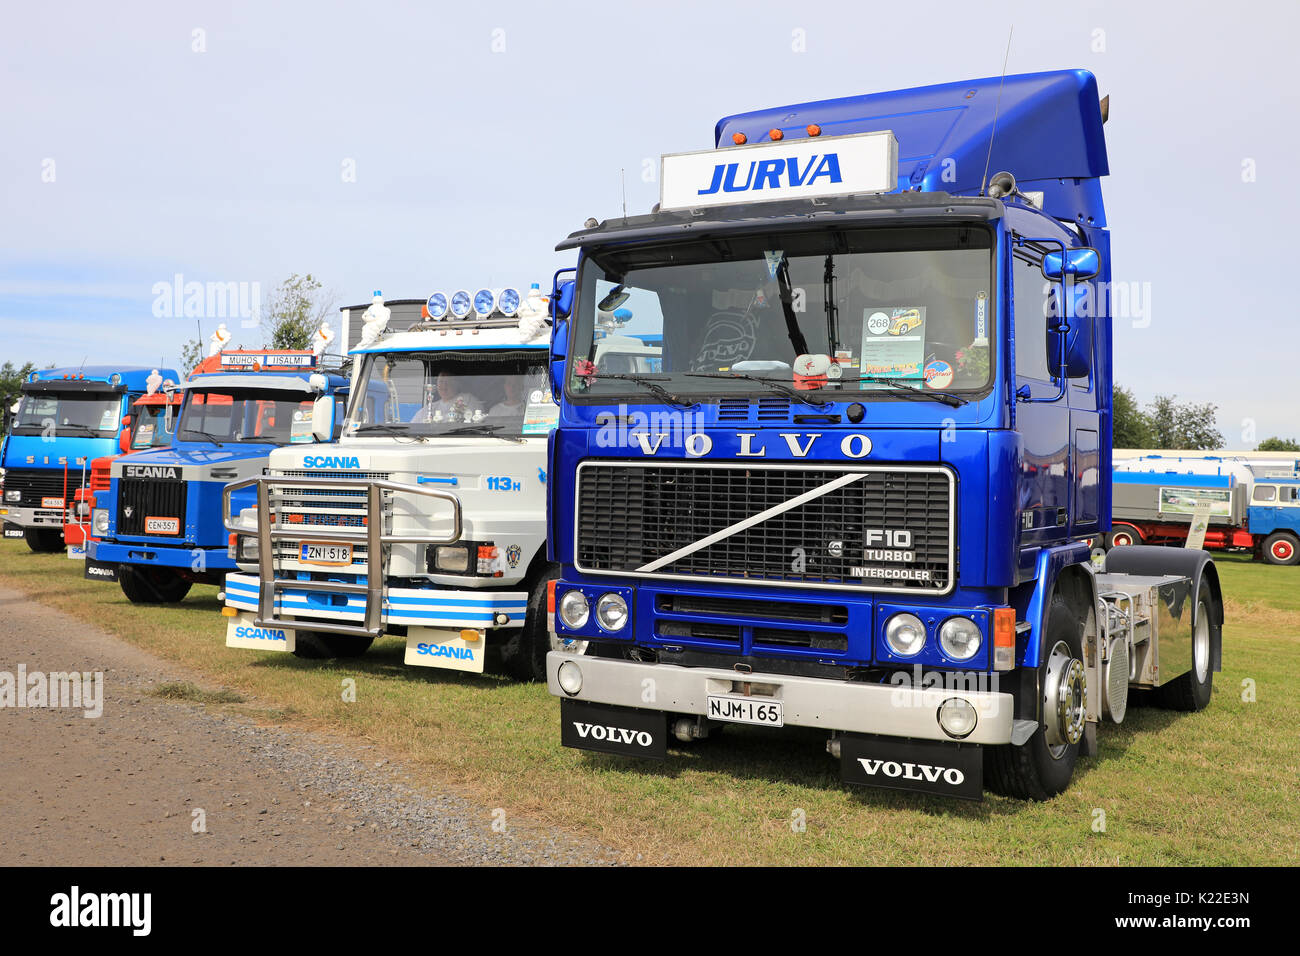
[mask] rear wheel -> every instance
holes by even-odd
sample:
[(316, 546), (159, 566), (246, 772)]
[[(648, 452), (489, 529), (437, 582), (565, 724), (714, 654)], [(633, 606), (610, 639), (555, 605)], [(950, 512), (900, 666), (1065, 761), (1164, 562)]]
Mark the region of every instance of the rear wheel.
[(1277, 565), (1294, 565), (1300, 562), (1300, 547), (1298, 547), (1296, 538), (1284, 532), (1275, 532), (1266, 538), (1263, 545), (1263, 556), (1267, 563)]
[(1082, 656), (1082, 626), (1079, 618), (1060, 595), (1055, 595), (1049, 608), (1043, 657), (1037, 675), (1039, 727), (1025, 744), (990, 747), (986, 750), (985, 769), (990, 789), (1001, 794), (1021, 799), (1046, 800), (1064, 791), (1072, 777), (1086, 723), (1086, 679)]
[(319, 659), (352, 658), (362, 656), (372, 645), (374, 638), (304, 630), (296, 630), (294, 656), (305, 659)]
[(137, 604), (179, 603), (191, 590), (192, 583), (180, 576), (178, 572), (165, 568), (141, 568), (124, 565), (118, 568), (118, 577), (121, 589), (130, 602)]
[(1156, 704), (1167, 709), (1189, 712), (1200, 711), (1208, 705), (1212, 691), (1211, 644), (1211, 632), (1210, 605), (1207, 597), (1203, 594), (1199, 600), (1192, 638), (1192, 667), (1188, 672), (1154, 690), (1154, 700)]
[(51, 530), (36, 528), (30, 528), (24, 530), (24, 538), (30, 550), (36, 553), (54, 553), (64, 550), (65, 546), (62, 530)]

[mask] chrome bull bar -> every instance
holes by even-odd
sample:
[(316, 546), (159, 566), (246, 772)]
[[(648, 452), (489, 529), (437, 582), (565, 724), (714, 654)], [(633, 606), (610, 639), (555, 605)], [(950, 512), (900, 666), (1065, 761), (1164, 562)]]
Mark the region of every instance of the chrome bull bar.
[[(257, 487), (257, 516), (259, 604), (255, 627), (299, 628), (298, 621), (275, 616), (276, 600), (281, 591), (290, 588), (337, 593), (366, 595), (366, 605), (363, 625), (311, 622), (309, 630), (374, 638), (383, 633), (382, 612), (385, 576), (384, 544), (451, 544), (462, 536), (462, 507), (455, 493), (386, 480), (356, 478), (259, 476), (226, 484), (222, 494), (223, 525), (230, 532), (249, 534), (249, 529), (236, 523), (231, 511), (232, 492), (251, 486)], [(277, 576), (274, 543), (279, 540), (353, 541), (366, 544), (365, 584), (321, 581), (306, 582)], [(271, 496), (283, 497), (286, 488), (346, 491), (366, 491), (366, 527), (286, 527), (281, 521), (271, 522)], [(419, 495), (448, 502), (452, 509), (452, 529), (448, 538), (427, 534), (399, 535), (385, 532), (384, 518), (385, 492)]]

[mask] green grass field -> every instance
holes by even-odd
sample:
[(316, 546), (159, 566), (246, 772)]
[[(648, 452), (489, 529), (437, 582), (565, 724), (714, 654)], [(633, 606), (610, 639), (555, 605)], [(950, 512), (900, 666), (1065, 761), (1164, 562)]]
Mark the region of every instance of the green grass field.
[[(667, 764), (637, 763), (560, 748), (558, 704), (541, 685), (403, 666), (401, 640), (379, 641), (365, 657), (347, 662), (307, 662), (288, 655), (227, 649), (215, 588), (198, 586), (179, 606), (132, 607), (115, 585), (83, 581), (79, 562), (30, 553), (22, 542), (0, 541), (0, 583), (27, 591), (32, 599), (98, 625), (157, 655), (192, 667), (221, 691), (172, 685), (163, 694), (243, 713), (283, 726), (323, 729), (375, 743), (412, 767), (415, 780), (458, 789), (483, 805), (571, 830), (658, 864), (1011, 864), (1276, 865), (1300, 862), (1300, 731), (1294, 721), (1300, 707), (1300, 569), (1271, 567), (1229, 557), (1218, 562), (1228, 601), (1223, 673), (1215, 675), (1213, 703), (1200, 715), (1134, 707), (1123, 725), (1101, 727), (1099, 756), (1081, 761), (1070, 790), (1047, 804), (1024, 803), (988, 795), (982, 804), (843, 787), (820, 732), (731, 728), (717, 739), (671, 753)], [(342, 680), (356, 679), (357, 702), (342, 701)]]

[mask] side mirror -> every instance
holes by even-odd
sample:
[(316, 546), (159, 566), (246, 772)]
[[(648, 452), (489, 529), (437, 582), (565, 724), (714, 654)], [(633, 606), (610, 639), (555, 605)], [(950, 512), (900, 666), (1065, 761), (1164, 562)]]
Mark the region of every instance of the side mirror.
[(1082, 247), (1067, 250), (1065, 254), (1058, 252), (1047, 253), (1043, 258), (1041, 267), (1043, 276), (1050, 281), (1058, 282), (1067, 276), (1080, 280), (1091, 279), (1100, 271), (1100, 259), (1096, 250), (1088, 247)]
[(128, 415), (122, 418), (121, 423), (121, 429), (119, 435), (119, 449), (124, 454), (129, 452), (132, 439), (132, 433), (131, 428), (132, 416)]
[[(1060, 289), (1054, 290), (1051, 313), (1048, 318), (1047, 347), (1049, 373), (1055, 378), (1088, 378), (1092, 368), (1094, 320), (1099, 306), (1094, 299), (1092, 287), (1086, 283), (1072, 284), (1066, 286), (1069, 305), (1068, 316), (1068, 331), (1061, 332), (1056, 303), (1060, 301)], [(1064, 337), (1064, 354), (1065, 366), (1062, 370), (1062, 337)]]
[(568, 318), (572, 310), (576, 285), (572, 279), (561, 280), (560, 276), (569, 273), (576, 273), (576, 269), (568, 268), (559, 270), (555, 273), (550, 298), (550, 314), (554, 325), (558, 325), (561, 320)]
[(552, 338), (550, 348), (550, 382), (553, 401), (558, 404), (562, 401), (564, 375), (568, 349), (568, 342), (570, 325), (567, 320), (554, 325), (552, 332)]
[(313, 402), (312, 417), (312, 436), (318, 442), (329, 442), (333, 438), (336, 399), (331, 395), (322, 395)]

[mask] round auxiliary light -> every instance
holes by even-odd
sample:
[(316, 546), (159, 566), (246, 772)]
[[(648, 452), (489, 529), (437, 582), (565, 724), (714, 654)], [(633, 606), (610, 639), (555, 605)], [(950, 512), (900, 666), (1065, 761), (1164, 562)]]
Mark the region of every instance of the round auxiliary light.
[(892, 652), (900, 656), (909, 657), (919, 653), (925, 644), (926, 632), (923, 622), (911, 613), (900, 613), (892, 616), (886, 624), (886, 642)]
[(953, 617), (944, 622), (940, 629), (939, 636), (941, 648), (946, 655), (955, 660), (961, 661), (970, 660), (979, 650), (982, 643), (982, 634), (978, 626), (970, 619), (963, 617)]
[(519, 291), (512, 287), (507, 287), (501, 291), (497, 298), (498, 309), (506, 316), (512, 316), (517, 313), (522, 301), (522, 297)]
[(465, 318), (472, 311), (473, 305), (471, 294), (466, 290), (457, 290), (452, 295), (450, 299), (450, 309), (453, 316), (457, 318)]
[(564, 594), (559, 603), (559, 615), (564, 624), (568, 627), (575, 630), (580, 629), (585, 626), (589, 618), (590, 608), (586, 596), (579, 590), (570, 590)]
[(426, 307), (429, 313), (430, 317), (436, 320), (440, 320), (444, 318), (449, 310), (449, 300), (447, 295), (442, 292), (435, 292), (429, 296), (426, 302)]
[(485, 318), (490, 315), (496, 308), (496, 295), (491, 289), (480, 289), (474, 294), (473, 301), (473, 309), (479, 316)]
[(938, 722), (945, 733), (954, 738), (959, 739), (969, 736), (975, 728), (978, 721), (978, 717), (975, 708), (969, 701), (959, 698), (950, 698), (941, 704), (937, 714)]
[(624, 598), (617, 594), (611, 592), (603, 595), (598, 601), (596, 607), (596, 617), (598, 625), (607, 632), (615, 632), (623, 629), (628, 620), (628, 607)]
[(557, 681), (564, 692), (570, 696), (575, 696), (582, 688), (582, 674), (579, 666), (572, 661), (566, 661), (560, 665), (557, 671)]
[(119, 373), (114, 373), (110, 376), (109, 383), (115, 386), (121, 384), (122, 378)]

